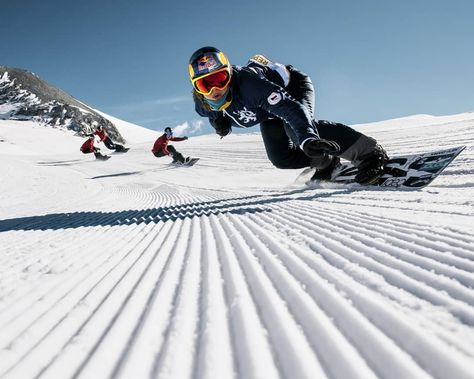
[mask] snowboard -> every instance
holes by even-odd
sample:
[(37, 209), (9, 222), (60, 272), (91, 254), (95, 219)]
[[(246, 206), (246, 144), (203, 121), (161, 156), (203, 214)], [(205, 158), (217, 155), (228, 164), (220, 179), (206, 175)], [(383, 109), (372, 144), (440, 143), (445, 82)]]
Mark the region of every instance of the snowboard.
[(179, 166), (192, 166), (201, 158), (194, 158), (188, 157), (188, 158), (184, 163), (178, 162), (171, 163), (174, 165)]
[[(428, 185), (465, 149), (465, 145), (453, 148), (433, 151), (425, 153), (417, 154), (394, 156), (385, 164), (384, 173), (376, 183), (369, 185), (371, 186), (395, 188), (414, 189), (422, 188)], [(344, 162), (334, 170), (330, 182), (348, 184), (355, 183), (355, 177), (357, 173), (357, 169), (351, 162)], [(314, 172), (314, 168), (306, 168), (298, 177), (295, 181), (300, 182), (306, 178), (306, 184), (311, 184), (310, 179)]]
[(129, 151), (131, 149), (129, 148), (125, 148), (121, 150), (115, 150), (114, 154), (115, 153), (125, 153)]
[(103, 156), (95, 158), (98, 160), (105, 161), (106, 161), (111, 158), (111, 156), (105, 155)]

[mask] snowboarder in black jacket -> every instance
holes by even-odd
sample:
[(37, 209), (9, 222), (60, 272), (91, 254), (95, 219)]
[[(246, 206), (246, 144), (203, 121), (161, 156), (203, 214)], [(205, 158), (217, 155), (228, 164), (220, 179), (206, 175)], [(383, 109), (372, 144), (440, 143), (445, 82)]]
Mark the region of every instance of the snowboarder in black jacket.
[(330, 180), (333, 169), (338, 165), (341, 157), (352, 162), (358, 167), (357, 182), (361, 184), (372, 184), (383, 174), (383, 165), (388, 159), (386, 152), (375, 140), (343, 124), (313, 119), (314, 107), (314, 88), (310, 78), (305, 74), (291, 66), (273, 62), (261, 55), (256, 55), (243, 67), (231, 65), (224, 53), (213, 47), (204, 47), (194, 52), (189, 61), (189, 73), (192, 84), (196, 112), (203, 117), (207, 117), (219, 136), (223, 137), (230, 133), (233, 126), (246, 128), (259, 124), (266, 151), (269, 159), (279, 169), (294, 169), (312, 166), (316, 169), (312, 180)]

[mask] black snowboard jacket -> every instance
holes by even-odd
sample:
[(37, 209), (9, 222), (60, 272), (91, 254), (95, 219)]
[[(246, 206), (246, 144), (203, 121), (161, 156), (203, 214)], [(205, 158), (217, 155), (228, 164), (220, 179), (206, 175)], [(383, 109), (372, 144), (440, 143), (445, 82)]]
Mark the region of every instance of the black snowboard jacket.
[(229, 132), (231, 126), (247, 128), (273, 118), (280, 118), (292, 128), (298, 139), (298, 145), (301, 146), (308, 139), (319, 139), (318, 133), (312, 122), (312, 116), (307, 108), (290, 96), (285, 88), (288, 84), (288, 79), (278, 72), (273, 64), (261, 64), (252, 59), (243, 67), (232, 65), (232, 75), (230, 87), (230, 95), (232, 100), (229, 106), (222, 111), (216, 111), (209, 108), (202, 97), (195, 94), (194, 98), (196, 112), (203, 117), (207, 117), (218, 134), (225, 135), (225, 129)]

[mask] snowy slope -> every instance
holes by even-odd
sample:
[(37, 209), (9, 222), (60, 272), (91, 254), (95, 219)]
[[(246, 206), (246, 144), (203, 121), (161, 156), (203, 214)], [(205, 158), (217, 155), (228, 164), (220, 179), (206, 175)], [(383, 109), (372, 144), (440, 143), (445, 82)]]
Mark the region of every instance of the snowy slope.
[(309, 189), (293, 183), (299, 172), (274, 169), (266, 158), (259, 135), (204, 136), (173, 144), (184, 154), (202, 157), (193, 168), (171, 166), (169, 158), (156, 159), (149, 150), (159, 134), (129, 125), (120, 130), (132, 149), (126, 154), (114, 154), (107, 163), (79, 153), (82, 140), (63, 131), (48, 129), (26, 122), (0, 121), (0, 378), (67, 378), (71, 377), (170, 378), (474, 378), (474, 113), (442, 117), (420, 116), (356, 126), (381, 141), (390, 154), (466, 145), (467, 149), (427, 188), (416, 191), (381, 190), (325, 184)]

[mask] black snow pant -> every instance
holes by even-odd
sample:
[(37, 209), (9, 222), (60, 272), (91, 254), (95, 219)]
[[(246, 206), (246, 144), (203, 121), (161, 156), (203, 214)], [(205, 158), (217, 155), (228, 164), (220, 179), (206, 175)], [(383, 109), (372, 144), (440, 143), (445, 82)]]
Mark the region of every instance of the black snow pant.
[[(169, 145), (168, 144), (167, 149), (172, 157), (173, 158), (173, 162), (179, 162), (184, 163), (185, 161), (185, 159), (183, 155), (177, 151), (173, 145)], [(158, 157), (162, 157), (168, 155), (163, 151), (162, 150), (154, 153), (155, 156)]]
[[(326, 167), (331, 162), (332, 158), (326, 154), (316, 158), (310, 158), (299, 148), (297, 138), (292, 128), (286, 123), (280, 119), (275, 118), (264, 121), (260, 125), (261, 133), (268, 157), (275, 167), (283, 169), (296, 169), (310, 166), (320, 168)], [(322, 120), (313, 120), (313, 124), (319, 135), (323, 139), (334, 141), (339, 144), (341, 149), (337, 156), (348, 160), (356, 164), (365, 156), (372, 153), (377, 143), (375, 139), (367, 136), (343, 124)], [(314, 88), (310, 78), (305, 74), (295, 69), (291, 66), (287, 66), (290, 72), (290, 81), (286, 89), (289, 94), (308, 109), (311, 115), (314, 115)]]
[(124, 150), (124, 146), (121, 145), (113, 142), (109, 137), (106, 137), (103, 142), (104, 142), (104, 145), (109, 149), (113, 150), (120, 151)]

